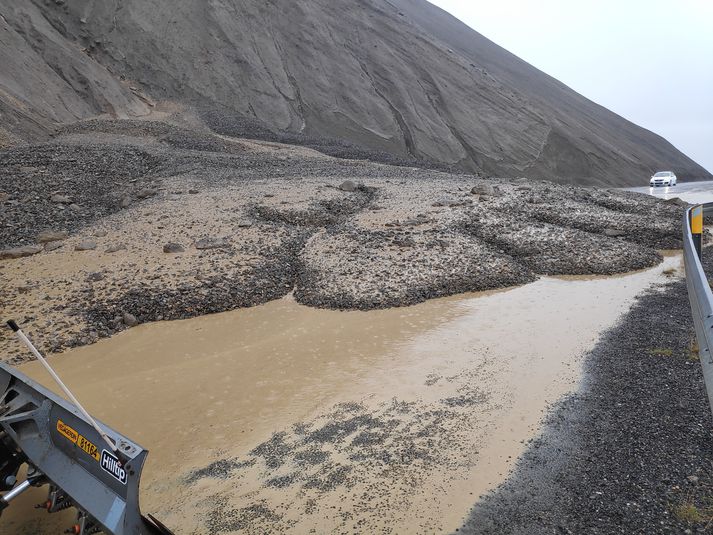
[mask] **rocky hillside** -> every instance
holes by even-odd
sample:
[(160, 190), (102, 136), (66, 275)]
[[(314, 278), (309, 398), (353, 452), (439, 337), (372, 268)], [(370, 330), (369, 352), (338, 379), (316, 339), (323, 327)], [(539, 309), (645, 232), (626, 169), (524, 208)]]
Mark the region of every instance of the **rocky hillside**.
[(105, 114), (121, 118), (147, 115), (157, 102), (168, 101), (192, 107), (218, 132), (256, 137), (287, 134), (296, 140), (336, 139), (403, 159), (425, 161), (491, 176), (524, 176), (585, 184), (638, 185), (655, 169), (674, 169), (683, 180), (713, 178), (710, 174), (660, 137), (629, 122), (590, 101), (491, 42), (425, 0), (162, 0), (72, 0), (0, 1), (0, 147), (43, 138), (58, 124)]

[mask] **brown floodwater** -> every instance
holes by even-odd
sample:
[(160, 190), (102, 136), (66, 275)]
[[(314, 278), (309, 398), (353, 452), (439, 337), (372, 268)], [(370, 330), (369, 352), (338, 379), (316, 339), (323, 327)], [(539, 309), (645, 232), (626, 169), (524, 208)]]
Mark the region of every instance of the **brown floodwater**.
[[(601, 333), (615, 324), (641, 291), (665, 279), (664, 270), (681, 270), (681, 255), (672, 254), (658, 267), (620, 276), (545, 278), (521, 287), (438, 299), (410, 307), (364, 312), (319, 310), (298, 305), (290, 296), (260, 306), (186, 320), (142, 325), (91, 345), (50, 357), (50, 362), (90, 412), (150, 450), (142, 481), (142, 510), (154, 513), (178, 533), (209, 533), (206, 521), (220, 496), (236, 511), (258, 502), (281, 514), (243, 527), (243, 532), (288, 531), (295, 533), (345, 531), (410, 533), (443, 532), (457, 528), (479, 496), (504, 480), (518, 456), (537, 433), (547, 407), (578, 386), (583, 356), (593, 347)], [(448, 440), (439, 442), (442, 462), (414, 463), (386, 476), (347, 456), (337, 443), (329, 452), (343, 464), (353, 464), (353, 484), (312, 493), (297, 485), (269, 489), (264, 482), (276, 472), (259, 463), (234, 477), (186, 483), (186, 475), (219, 459), (245, 458), (253, 448), (281, 430), (290, 435), (298, 422), (325, 422), (336, 405), (355, 402), (376, 414), (395, 399), (421, 408), (401, 417), (398, 429), (409, 430), (433, 407), (475, 388), (483, 402), (442, 412), (440, 427)], [(37, 493), (19, 500), (1, 520), (9, 531), (55, 532), (58, 521), (67, 524), (67, 516), (56, 518), (29, 509), (42, 498)], [(21, 366), (21, 370), (54, 390), (54, 385), (35, 361)], [(306, 502), (316, 513), (304, 514)]]

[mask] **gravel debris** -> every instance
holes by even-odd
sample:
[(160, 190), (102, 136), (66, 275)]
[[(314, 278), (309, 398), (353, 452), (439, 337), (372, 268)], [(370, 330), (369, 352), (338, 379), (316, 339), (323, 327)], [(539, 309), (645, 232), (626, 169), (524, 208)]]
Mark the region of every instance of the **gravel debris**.
[[(680, 246), (678, 227), (683, 207), (633, 193), (500, 178), (489, 179), (422, 168), (376, 164), (366, 161), (332, 158), (306, 147), (237, 139), (154, 121), (101, 119), (64, 126), (50, 142), (0, 151), (0, 172), (4, 195), (0, 212), (0, 259), (0, 289), (7, 297), (7, 314), (30, 320), (24, 325), (45, 350), (52, 352), (100, 340), (127, 327), (114, 319), (128, 309), (143, 322), (185, 318), (259, 304), (291, 294), (302, 304), (321, 308), (365, 310), (414, 304), (431, 298), (529, 283), (540, 275), (608, 274), (645, 268), (661, 261), (657, 248)], [(19, 296), (13, 289), (13, 278), (50, 264), (53, 275), (38, 275), (39, 289)], [(6, 359), (18, 362), (26, 358), (1, 331), (0, 346)], [(43, 232), (69, 234), (60, 242), (51, 240), (43, 251), (34, 244)], [(61, 194), (78, 205), (78, 212), (49, 199)], [(103, 280), (87, 280), (88, 272), (103, 272)], [(80, 263), (74, 250), (84, 250)]]

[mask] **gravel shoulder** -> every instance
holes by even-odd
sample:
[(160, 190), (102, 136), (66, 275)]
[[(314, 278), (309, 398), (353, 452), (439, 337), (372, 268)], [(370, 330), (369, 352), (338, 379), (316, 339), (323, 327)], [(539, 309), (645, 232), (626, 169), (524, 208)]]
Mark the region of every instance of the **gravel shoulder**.
[[(598, 344), (588, 357), (585, 366), (585, 381), (580, 391), (555, 407), (541, 436), (532, 442), (508, 481), (476, 504), (470, 517), (459, 532), (472, 534), (629, 533), (708, 533), (711, 522), (713, 435), (710, 409), (697, 355), (692, 352), (694, 337), (685, 282), (679, 279), (642, 295), (627, 315)], [(705, 271), (713, 270), (713, 252), (709, 248), (704, 255)]]

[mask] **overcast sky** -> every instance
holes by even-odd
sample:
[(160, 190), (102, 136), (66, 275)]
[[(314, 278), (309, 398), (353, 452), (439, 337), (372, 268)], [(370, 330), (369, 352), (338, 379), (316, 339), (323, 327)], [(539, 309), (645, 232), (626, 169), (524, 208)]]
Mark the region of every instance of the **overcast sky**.
[(713, 0), (498, 0), (494, 1), (430, 0), (496, 43), (589, 98), (639, 125), (659, 134), (713, 173)]

